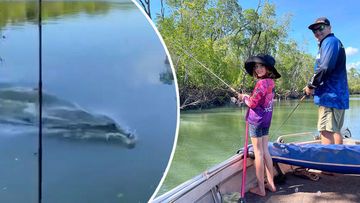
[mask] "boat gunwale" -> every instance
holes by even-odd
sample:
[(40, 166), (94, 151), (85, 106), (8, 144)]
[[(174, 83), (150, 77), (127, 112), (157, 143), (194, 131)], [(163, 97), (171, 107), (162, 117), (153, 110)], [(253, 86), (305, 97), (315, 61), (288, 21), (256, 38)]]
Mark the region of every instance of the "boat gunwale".
[[(222, 162), (212, 167), (198, 175), (186, 181), (167, 192), (155, 198), (152, 202), (162, 202), (166, 200), (170, 197), (172, 197), (172, 201), (175, 201), (180, 198), (187, 193), (192, 189), (198, 186), (212, 177), (213, 177), (226, 169), (230, 166), (239, 163), (243, 158), (243, 154), (242, 152), (234, 155)], [(250, 162), (247, 166), (247, 167), (252, 164)], [(240, 167), (238, 171), (239, 171), (243, 170)]]

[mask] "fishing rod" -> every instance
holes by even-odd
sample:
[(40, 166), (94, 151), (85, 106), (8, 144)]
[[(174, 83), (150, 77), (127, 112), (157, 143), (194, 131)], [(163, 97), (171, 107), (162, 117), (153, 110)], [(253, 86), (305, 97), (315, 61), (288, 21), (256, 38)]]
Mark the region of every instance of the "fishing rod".
[(43, 150), (42, 129), (42, 77), (42, 0), (38, 0), (38, 29), (39, 35), (38, 33), (39, 46), (38, 51), (39, 57), (38, 55), (39, 64), (39, 68), (38, 72), (39, 76), (38, 83), (39, 93), (38, 91), (39, 106), (38, 110), (39, 116), (39, 122), (38, 143), (38, 203), (42, 203), (42, 181), (43, 183), (42, 176), (42, 169), (43, 165), (42, 160)]
[(306, 98), (306, 95), (302, 96), (300, 100), (297, 104), (292, 110), (287, 117), (280, 126), (275, 132), (277, 133), (284, 125), (289, 119), (295, 111), (299, 106), (302, 101)]
[(198, 60), (190, 53), (175, 42), (174, 44), (173, 42), (174, 45), (180, 49), (187, 55), (194, 60), (199, 64), (212, 75), (219, 80), (224, 84), (232, 91), (235, 93), (239, 94), (241, 94), (237, 91), (222, 79), (207, 67), (201, 62)]
[(240, 200), (239, 198), (238, 203), (246, 203), (245, 194), (246, 177), (247, 173), (247, 164), (248, 146), (249, 128), (249, 124), (246, 120), (245, 138), (243, 154), (243, 165), (241, 189), (240, 196)]

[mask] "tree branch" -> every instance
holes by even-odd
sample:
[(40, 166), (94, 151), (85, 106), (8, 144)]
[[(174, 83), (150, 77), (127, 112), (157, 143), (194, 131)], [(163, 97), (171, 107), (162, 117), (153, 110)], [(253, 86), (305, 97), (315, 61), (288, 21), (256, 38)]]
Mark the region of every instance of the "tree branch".
[(151, 20), (151, 13), (150, 4), (150, 0), (139, 0), (139, 1), (141, 4), (144, 10)]

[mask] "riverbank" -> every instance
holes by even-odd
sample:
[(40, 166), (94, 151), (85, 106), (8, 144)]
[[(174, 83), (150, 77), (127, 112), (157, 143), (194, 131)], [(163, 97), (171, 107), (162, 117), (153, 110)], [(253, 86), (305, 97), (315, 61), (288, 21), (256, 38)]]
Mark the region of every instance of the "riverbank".
[[(228, 88), (224, 87), (217, 87), (213, 88), (207, 87), (203, 88), (193, 87), (187, 87), (183, 88), (179, 88), (180, 104), (180, 108), (182, 111), (191, 110), (197, 110), (214, 108), (227, 106), (232, 104), (231, 97), (236, 97), (236, 94)], [(289, 100), (300, 99), (304, 94), (297, 91), (285, 91), (283, 92), (276, 92), (275, 97), (276, 100)], [(243, 92), (251, 95), (251, 90), (247, 90), (243, 91), (238, 89), (238, 92)]]

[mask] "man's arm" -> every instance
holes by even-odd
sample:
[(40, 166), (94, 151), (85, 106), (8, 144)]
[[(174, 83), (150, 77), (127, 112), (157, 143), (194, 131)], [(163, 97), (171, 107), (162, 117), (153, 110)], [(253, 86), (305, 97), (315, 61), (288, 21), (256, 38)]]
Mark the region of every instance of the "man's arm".
[(331, 38), (329, 39), (325, 39), (320, 49), (321, 56), (317, 63), (317, 67), (314, 74), (307, 85), (308, 89), (314, 89), (323, 83), (328, 72), (331, 72), (335, 67), (338, 55), (340, 48), (339, 44), (340, 42), (335, 38)]

